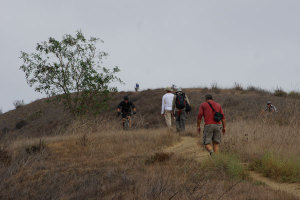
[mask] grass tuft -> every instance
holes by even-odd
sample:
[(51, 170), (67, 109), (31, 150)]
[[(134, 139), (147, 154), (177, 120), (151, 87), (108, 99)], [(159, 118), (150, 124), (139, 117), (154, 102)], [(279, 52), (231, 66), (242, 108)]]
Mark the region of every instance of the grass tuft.
[(25, 148), (26, 152), (29, 154), (33, 154), (42, 152), (46, 147), (46, 144), (44, 140), (40, 139), (40, 140), (38, 144), (34, 144), (30, 146)]
[(277, 88), (274, 92), (274, 96), (282, 97), (286, 97), (287, 95), (287, 94), (283, 89), (279, 88)]
[(300, 180), (300, 160), (294, 160), (286, 158), (285, 159), (275, 155), (276, 154), (269, 153), (265, 153), (261, 158), (252, 163), (251, 168), (257, 171), (262, 173), (267, 177), (269, 177), (282, 182), (299, 182)]
[(214, 168), (218, 171), (220, 172), (222, 171), (226, 173), (229, 177), (236, 179), (246, 179), (248, 176), (248, 174), (241, 162), (238, 156), (230, 153), (222, 153), (218, 154), (215, 154), (213, 157), (212, 162), (209, 160), (208, 160), (204, 163), (204, 167), (209, 167), (209, 168), (213, 167)]
[(173, 154), (170, 154), (162, 152), (158, 152), (156, 153), (152, 156), (149, 157), (151, 158), (146, 159), (145, 164), (148, 165), (153, 164), (157, 162), (161, 163), (164, 162), (168, 161), (172, 155)]

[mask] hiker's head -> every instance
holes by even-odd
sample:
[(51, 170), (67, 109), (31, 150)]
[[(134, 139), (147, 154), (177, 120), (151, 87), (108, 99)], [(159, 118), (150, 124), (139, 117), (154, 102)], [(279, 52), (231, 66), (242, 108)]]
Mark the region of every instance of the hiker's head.
[(182, 93), (183, 92), (181, 88), (178, 88), (176, 92), (177, 93)]
[(267, 101), (267, 106), (271, 106), (272, 102), (271, 101)]
[(208, 94), (206, 96), (205, 94), (205, 99), (206, 101), (210, 100), (214, 100), (213, 99), (212, 95)]
[(127, 102), (128, 104), (129, 98), (128, 96), (124, 96), (124, 100), (126, 104)]
[(164, 90), (168, 93), (172, 92), (172, 89), (169, 87), (168, 87)]

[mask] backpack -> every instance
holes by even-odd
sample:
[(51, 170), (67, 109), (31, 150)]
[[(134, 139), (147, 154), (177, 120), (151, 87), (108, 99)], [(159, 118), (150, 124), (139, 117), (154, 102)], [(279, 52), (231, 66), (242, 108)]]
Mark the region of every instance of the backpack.
[(216, 122), (220, 122), (223, 118), (224, 117), (223, 114), (219, 113), (221, 112), (216, 112), (212, 105), (208, 102), (207, 102), (212, 109), (214, 113), (214, 119)]
[(176, 99), (175, 104), (177, 109), (181, 109), (180, 110), (185, 108), (187, 103), (186, 102), (185, 94), (183, 93), (179, 93), (181, 94), (176, 94)]
[(186, 106), (185, 110), (187, 113), (191, 112), (191, 108), (192, 109), (190, 105), (187, 103), (186, 102)]

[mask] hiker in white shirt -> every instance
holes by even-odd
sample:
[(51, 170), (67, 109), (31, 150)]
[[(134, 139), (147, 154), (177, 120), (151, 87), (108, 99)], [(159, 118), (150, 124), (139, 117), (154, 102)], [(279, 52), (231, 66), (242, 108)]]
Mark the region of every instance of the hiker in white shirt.
[(166, 88), (166, 93), (162, 98), (162, 107), (161, 112), (162, 116), (164, 116), (167, 126), (170, 129), (172, 125), (172, 110), (173, 104), (172, 106), (174, 95), (173, 93), (172, 95), (172, 89), (170, 88)]

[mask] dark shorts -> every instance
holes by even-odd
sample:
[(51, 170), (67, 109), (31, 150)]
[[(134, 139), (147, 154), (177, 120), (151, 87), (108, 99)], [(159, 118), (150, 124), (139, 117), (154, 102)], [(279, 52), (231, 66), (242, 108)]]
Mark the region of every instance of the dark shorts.
[(131, 116), (131, 113), (122, 113), (122, 118), (126, 118), (127, 116)]
[(221, 139), (222, 125), (218, 124), (208, 124), (210, 125), (205, 125), (203, 135), (203, 143), (204, 145), (211, 144), (212, 142), (212, 141), (216, 143), (221, 143)]

